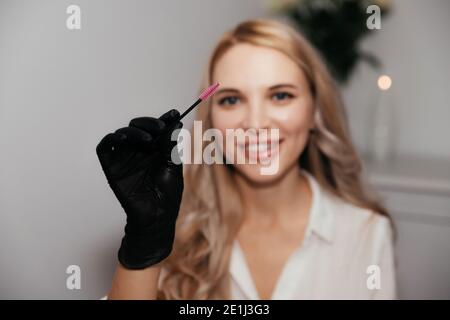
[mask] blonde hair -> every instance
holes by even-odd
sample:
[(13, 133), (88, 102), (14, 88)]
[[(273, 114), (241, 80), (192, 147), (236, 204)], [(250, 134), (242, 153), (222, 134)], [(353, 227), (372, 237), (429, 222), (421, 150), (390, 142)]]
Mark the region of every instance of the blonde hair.
[[(377, 213), (388, 216), (386, 210), (366, 192), (362, 180), (362, 169), (361, 162), (351, 141), (343, 105), (336, 86), (319, 55), (311, 46), (305, 38), (288, 25), (273, 20), (258, 19), (243, 22), (224, 34), (213, 51), (206, 69), (201, 89), (211, 84), (214, 67), (220, 57), (229, 49), (240, 42), (272, 48), (285, 54), (297, 63), (308, 79), (315, 105), (314, 122), (315, 130), (310, 136), (304, 151), (299, 157), (299, 166), (313, 175), (321, 187), (344, 200), (361, 207), (370, 209)], [(172, 255), (162, 263), (166, 273), (157, 297), (167, 299), (230, 299), (229, 262), (233, 240), (236, 238), (242, 219), (241, 200), (234, 185), (233, 172), (228, 165), (185, 164), (184, 180), (185, 184)], [(202, 120), (203, 130), (211, 128), (210, 103), (198, 108), (196, 120)]]

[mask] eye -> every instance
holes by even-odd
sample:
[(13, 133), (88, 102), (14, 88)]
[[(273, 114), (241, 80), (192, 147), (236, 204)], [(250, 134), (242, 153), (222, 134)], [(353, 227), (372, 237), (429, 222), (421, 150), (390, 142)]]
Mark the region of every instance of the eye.
[(238, 97), (234, 96), (229, 96), (219, 99), (218, 104), (221, 105), (234, 105), (238, 103), (239, 99)]
[(277, 92), (271, 96), (272, 99), (276, 101), (281, 101), (291, 99), (294, 97), (293, 95), (287, 92)]

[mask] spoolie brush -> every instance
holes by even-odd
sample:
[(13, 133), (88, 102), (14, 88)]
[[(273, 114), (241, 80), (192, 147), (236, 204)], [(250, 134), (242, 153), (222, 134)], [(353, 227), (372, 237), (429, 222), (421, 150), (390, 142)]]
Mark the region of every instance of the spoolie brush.
[(197, 101), (196, 101), (184, 112), (181, 115), (178, 120), (179, 121), (184, 117), (194, 108), (201, 102), (204, 100), (208, 99), (209, 97), (213, 95), (219, 86), (219, 83), (216, 83), (210, 86), (201, 93)]

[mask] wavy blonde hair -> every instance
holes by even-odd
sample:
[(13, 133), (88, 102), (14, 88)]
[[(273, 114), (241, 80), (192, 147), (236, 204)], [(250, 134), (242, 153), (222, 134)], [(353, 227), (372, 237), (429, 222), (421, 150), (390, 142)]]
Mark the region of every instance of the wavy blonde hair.
[[(314, 117), (315, 130), (310, 136), (306, 146), (299, 158), (299, 166), (313, 175), (321, 186), (333, 194), (357, 206), (370, 209), (380, 214), (388, 216), (386, 211), (366, 190), (363, 183), (361, 162), (352, 143), (342, 101), (336, 86), (320, 57), (303, 36), (288, 25), (273, 20), (258, 19), (243, 22), (224, 34), (213, 51), (206, 69), (201, 89), (211, 84), (214, 67), (222, 55), (236, 44), (245, 43), (272, 48), (285, 54), (297, 63), (308, 79), (315, 106)], [(159, 299), (229, 299), (229, 261), (233, 241), (236, 237), (242, 221), (241, 199), (236, 190), (233, 178), (233, 172), (228, 165), (186, 164), (184, 170), (185, 185), (172, 255), (162, 263), (165, 274), (158, 292)], [(208, 104), (198, 108), (196, 119), (202, 121), (203, 131), (211, 127), (211, 99)], [(203, 148), (209, 143), (203, 141)]]

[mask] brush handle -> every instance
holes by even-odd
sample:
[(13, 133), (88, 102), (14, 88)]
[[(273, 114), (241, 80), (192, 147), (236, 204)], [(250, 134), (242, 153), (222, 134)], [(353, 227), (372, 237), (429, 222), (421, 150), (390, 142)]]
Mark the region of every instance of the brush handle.
[[(174, 126), (178, 123), (190, 112), (199, 104), (204, 100), (208, 99), (209, 97), (213, 95), (219, 86), (219, 83), (215, 83), (202, 92), (197, 100), (186, 110), (178, 117), (175, 118), (167, 127), (163, 132), (166, 133), (171, 130), (172, 130)], [(156, 141), (158, 140), (160, 136), (159, 136), (154, 140)]]
[[(186, 110), (179, 116), (173, 119), (171, 123), (167, 126), (165, 130), (163, 130), (163, 133), (167, 133), (167, 132), (172, 130), (175, 125), (179, 122), (190, 112), (200, 103), (203, 101), (203, 100), (199, 98)], [(158, 140), (161, 135), (154, 140), (155, 142), (158, 141)]]
[(203, 101), (203, 100), (199, 98), (196, 102), (195, 102), (184, 112), (181, 115), (178, 120), (179, 121), (184, 118), (187, 114), (201, 102)]

